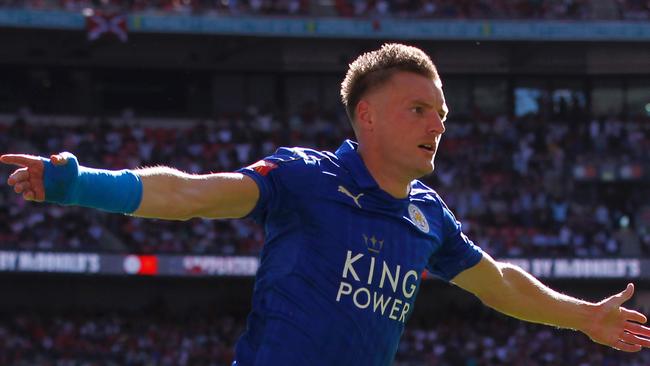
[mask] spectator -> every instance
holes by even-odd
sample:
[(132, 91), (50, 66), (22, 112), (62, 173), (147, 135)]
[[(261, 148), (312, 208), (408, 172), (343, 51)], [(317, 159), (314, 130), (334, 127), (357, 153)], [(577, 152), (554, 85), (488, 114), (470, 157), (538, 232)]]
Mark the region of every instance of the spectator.
[[(541, 124), (499, 116), (492, 120), (478, 119), (473, 122), (450, 121), (436, 173), (424, 180), (445, 195), (448, 203), (464, 221), (467, 233), (495, 256), (612, 256), (627, 253), (648, 253), (650, 225), (643, 215), (628, 221), (624, 231), (620, 225), (624, 212), (636, 212), (639, 207), (650, 206), (648, 190), (639, 180), (631, 190), (613, 190), (618, 195), (613, 197), (608, 185), (581, 183), (578, 167), (593, 166), (598, 162), (616, 165), (647, 161), (650, 141), (650, 127), (638, 121), (592, 121), (583, 128), (567, 128), (567, 123), (556, 121)], [(304, 145), (331, 150), (337, 142), (350, 134), (348, 124), (339, 117), (322, 115), (307, 106), (302, 113), (290, 117), (285, 123), (273, 115), (251, 107), (239, 116), (221, 116), (212, 121), (201, 121), (176, 128), (140, 124), (133, 115), (125, 117), (124, 124), (102, 123), (98, 129), (41, 127), (34, 129), (35, 117), (25, 110), (22, 117), (8, 124), (0, 124), (0, 139), (9, 149), (44, 154), (66, 150), (97, 158), (88, 164), (107, 168), (146, 166), (167, 162), (193, 173), (236, 169), (272, 152), (280, 145)], [(0, 195), (3, 236), (17, 250), (82, 250), (101, 251), (257, 255), (261, 245), (261, 230), (249, 222), (192, 220), (186, 223), (140, 220), (125, 216), (83, 212), (77, 208), (38, 205), (28, 210), (20, 208), (31, 204), (3, 190)], [(280, 139), (278, 132), (283, 123), (292, 130), (288, 140)], [(110, 235), (118, 238), (121, 245), (105, 242)], [(5, 179), (10, 171), (4, 166), (0, 172), (0, 179)], [(588, 144), (576, 144), (571, 141), (592, 141)], [(463, 160), (461, 165), (451, 163)]]

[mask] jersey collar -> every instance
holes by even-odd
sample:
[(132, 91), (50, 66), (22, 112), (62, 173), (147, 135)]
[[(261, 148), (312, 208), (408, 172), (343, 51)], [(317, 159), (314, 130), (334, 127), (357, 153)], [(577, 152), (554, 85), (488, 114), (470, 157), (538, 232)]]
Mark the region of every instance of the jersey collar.
[(350, 172), (355, 182), (360, 188), (365, 189), (378, 188), (378, 184), (371, 175), (358, 152), (358, 143), (348, 139), (347, 138), (336, 151), (335, 153), (345, 166)]

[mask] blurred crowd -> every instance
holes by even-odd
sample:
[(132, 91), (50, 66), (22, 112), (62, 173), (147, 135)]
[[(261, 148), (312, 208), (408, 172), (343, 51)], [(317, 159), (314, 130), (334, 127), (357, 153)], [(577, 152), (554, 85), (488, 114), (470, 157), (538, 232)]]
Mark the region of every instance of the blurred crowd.
[(31, 9), (63, 9), (71, 11), (79, 11), (89, 8), (111, 12), (135, 12), (222, 15), (300, 15), (356, 17), (394, 17), (464, 19), (571, 19), (578, 20), (601, 19), (619, 19), (642, 20), (650, 18), (650, 3), (646, 0), (606, 0), (597, 2), (585, 0), (385, 0), (336, 0), (332, 2), (325, 2), (305, 0), (0, 0), (0, 7), (25, 7)]
[[(66, 127), (59, 124), (33, 124), (28, 113), (10, 124), (0, 124), (0, 146), (6, 146), (6, 151), (28, 152), (48, 156), (51, 152), (72, 151), (85, 166), (119, 169), (161, 165), (176, 167), (190, 173), (232, 171), (250, 164), (263, 157), (271, 154), (280, 146), (298, 145), (335, 148), (344, 137), (351, 134), (348, 123), (337, 124), (307, 111), (281, 123), (270, 114), (251, 108), (238, 115), (230, 115), (188, 126), (162, 127), (155, 123), (150, 126), (126, 125), (112, 125), (106, 122)], [(194, 253), (255, 255), (259, 253), (263, 240), (263, 230), (250, 220), (209, 220), (195, 219), (188, 222), (148, 220), (116, 215), (75, 207), (37, 204), (23, 200), (8, 188), (0, 190), (0, 241), (21, 250), (57, 250), (80, 251), (157, 253)], [(0, 181), (4, 182), (14, 169), (3, 165), (0, 169)], [(123, 122), (133, 122), (127, 115)]]
[(647, 254), (650, 247), (650, 221), (648, 215), (648, 190), (643, 179), (626, 181), (614, 178), (610, 182), (599, 176), (591, 181), (583, 181), (575, 174), (582, 167), (621, 166), (627, 164), (643, 164), (649, 159), (650, 127), (646, 120), (624, 121), (614, 118), (564, 122), (547, 120), (534, 116), (528, 116), (514, 121), (502, 116), (495, 119), (460, 123), (450, 122), (437, 158), (436, 171), (430, 184), (437, 189), (465, 226), (465, 231), (480, 245), (490, 252), (498, 255), (517, 256), (632, 256)]
[(587, 337), (580, 333), (523, 322), (497, 314), (487, 309), (468, 312), (462, 317), (455, 315), (427, 327), (408, 325), (401, 341), (394, 366), (564, 366), (568, 365), (585, 366), (638, 366), (650, 364), (650, 354), (646, 352), (632, 354), (616, 351), (594, 343)]
[(25, 313), (5, 315), (0, 318), (0, 364), (19, 366), (35, 365), (50, 366), (98, 366), (102, 365), (139, 366), (150, 365), (173, 366), (196, 365), (230, 365), (233, 358), (235, 342), (243, 331), (243, 324), (231, 317), (220, 317), (208, 315), (182, 317), (158, 313), (117, 313), (95, 314), (74, 313), (49, 315), (42, 313)]
[[(233, 358), (234, 345), (243, 330), (242, 322), (231, 317), (194, 313), (191, 317), (154, 312), (144, 313), (124, 313), (116, 312), (93, 314), (80, 312), (63, 314), (10, 313), (0, 316), (0, 363), (4, 365), (24, 366), (29, 365), (66, 365), (85, 366), (118, 365), (122, 366), (167, 365), (171, 366), (200, 365), (229, 366)], [(593, 343), (585, 336), (576, 332), (520, 322), (483, 310), (462, 318), (457, 315), (446, 317), (427, 326), (408, 325), (400, 343), (394, 366), (562, 366), (569, 365), (636, 366), (647, 365), (650, 361), (650, 352), (631, 354), (616, 351)]]
[[(623, 181), (612, 179), (581, 180), (575, 173), (582, 166), (641, 164), (650, 160), (650, 123), (645, 119), (625, 121), (614, 118), (576, 122), (545, 121), (534, 116), (513, 120), (500, 115), (496, 118), (477, 118), (470, 121), (450, 121), (437, 156), (436, 173), (422, 179), (439, 192), (463, 224), (463, 229), (476, 243), (495, 256), (635, 257), (650, 254), (650, 193), (644, 176)], [(198, 122), (165, 127), (163, 122), (143, 124), (131, 115), (120, 122), (92, 122), (71, 126), (40, 121), (26, 113), (10, 123), (0, 124), (0, 143), (8, 151), (46, 155), (61, 151), (72, 151), (85, 166), (115, 169), (167, 165), (192, 173), (232, 171), (272, 154), (278, 146), (305, 146), (323, 150), (335, 150), (342, 140), (353, 135), (345, 116), (324, 116), (308, 111), (281, 119), (270, 113), (251, 108), (245, 112)], [(193, 219), (186, 222), (142, 219), (81, 208), (26, 202), (7, 187), (0, 191), (0, 243), (21, 250), (46, 250), (150, 253), (176, 253), (257, 255), (263, 243), (263, 231), (251, 220), (215, 220)], [(0, 180), (5, 181), (14, 168), (1, 166)]]

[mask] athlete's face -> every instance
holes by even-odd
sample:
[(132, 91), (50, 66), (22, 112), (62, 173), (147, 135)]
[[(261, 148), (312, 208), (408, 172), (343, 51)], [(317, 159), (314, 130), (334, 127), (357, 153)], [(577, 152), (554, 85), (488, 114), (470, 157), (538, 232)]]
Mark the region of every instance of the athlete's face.
[(434, 159), (441, 137), (445, 130), (444, 123), (448, 110), (445, 101), (441, 82), (410, 72), (398, 72), (392, 76), (388, 82), (374, 91), (370, 92), (367, 98), (369, 115), (372, 120), (371, 131), (365, 131), (368, 138), (373, 140), (372, 144), (386, 166), (408, 179), (414, 179), (430, 173), (434, 170)]

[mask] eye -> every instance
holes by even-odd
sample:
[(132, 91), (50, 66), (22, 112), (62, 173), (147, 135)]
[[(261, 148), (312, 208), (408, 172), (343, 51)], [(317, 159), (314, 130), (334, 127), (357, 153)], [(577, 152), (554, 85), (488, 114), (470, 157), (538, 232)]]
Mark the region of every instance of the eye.
[(416, 107), (412, 107), (411, 110), (414, 113), (420, 115), (424, 114), (424, 108), (420, 106), (414, 106)]

